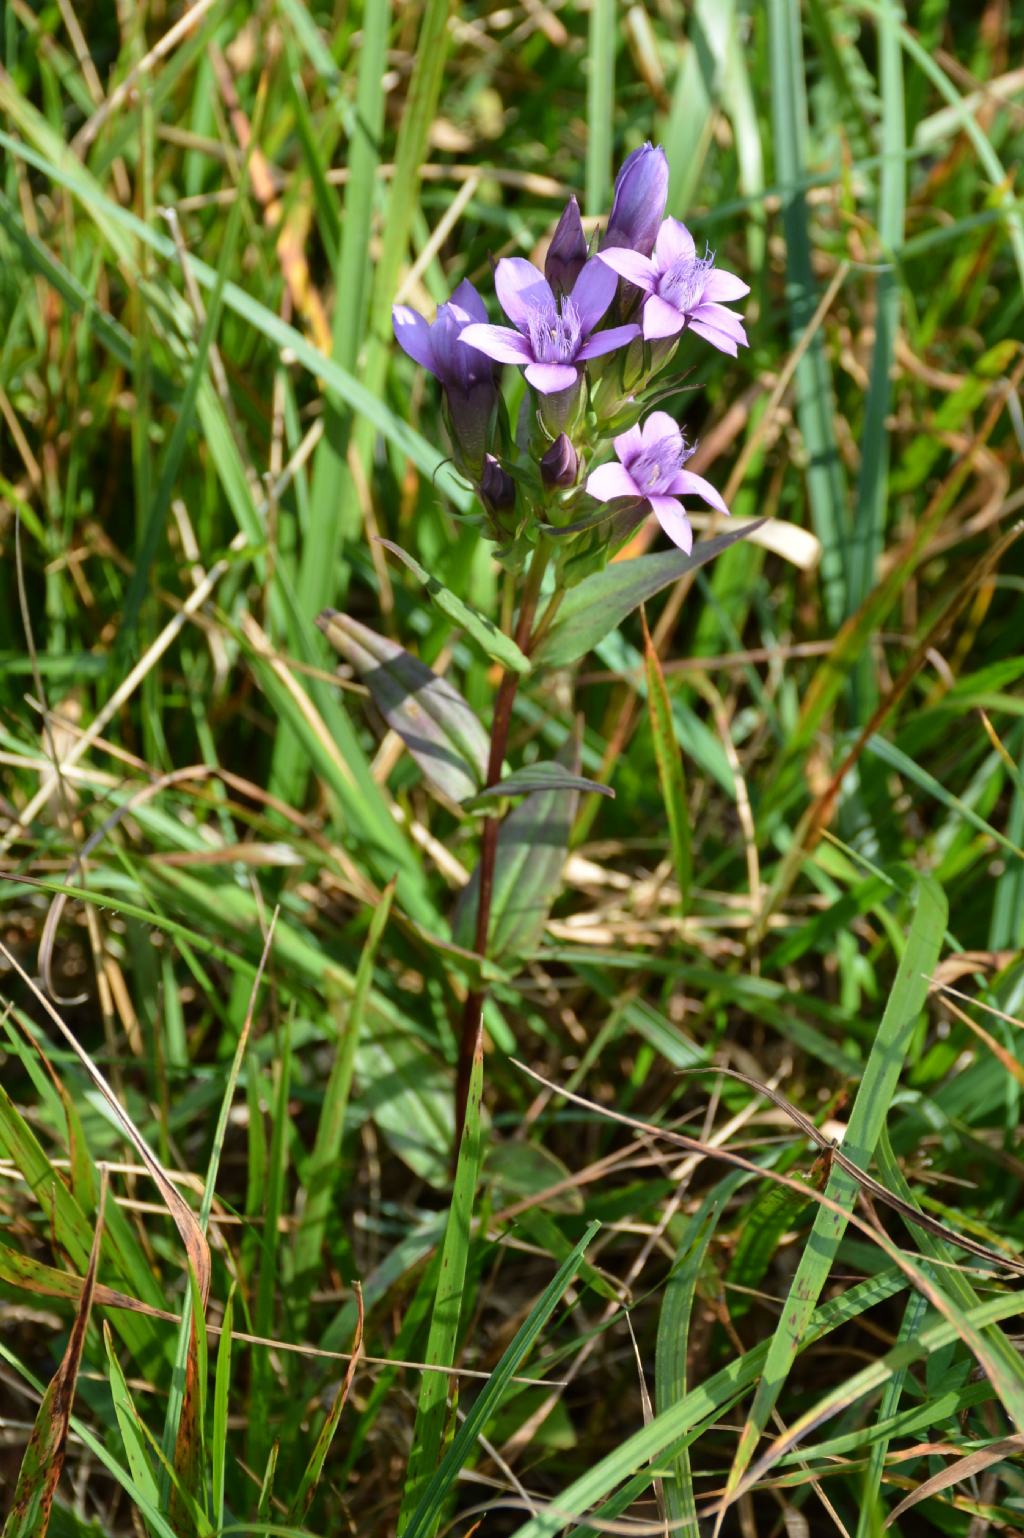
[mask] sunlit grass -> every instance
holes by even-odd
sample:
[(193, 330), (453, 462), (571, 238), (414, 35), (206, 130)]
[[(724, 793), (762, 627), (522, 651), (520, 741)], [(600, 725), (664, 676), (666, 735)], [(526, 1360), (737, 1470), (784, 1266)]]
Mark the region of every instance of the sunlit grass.
[[(724, 1489), (723, 1534), (832, 1533), (905, 1533), (1013, 1531), (1023, 1523), (1024, 1368), (1018, 1351), (1024, 886), (1021, 558), (1022, 363), (1020, 18), (886, 4), (507, 5), (197, 6), (189, 26), (178, 9), (36, 8), (15, 0), (3, 13), (0, 89), (0, 804), (7, 1014), (0, 1060), (0, 1489), (44, 1488), (30, 1427), (75, 1330), (108, 1167), (96, 1288), (84, 1340), (52, 1533), (445, 1532), (545, 1535), (627, 1520), (709, 1533)], [(464, 603), (501, 622), (509, 601), (448, 458), (435, 395), (389, 341), (394, 296), (426, 312), (502, 254), (535, 255), (571, 191), (597, 216), (620, 158), (647, 138), (664, 141), (673, 167), (669, 208), (750, 281), (750, 351), (734, 361), (705, 350), (671, 403), (736, 517), (773, 521), (667, 591), (593, 646), (578, 668), (582, 773), (616, 791), (582, 798), (559, 902), (525, 972), (488, 965), (487, 1044), (452, 1185), (453, 1089), (460, 1009), (482, 974), (451, 916), (477, 857), (478, 823), (436, 800), (315, 626), (328, 605), (399, 640), (488, 715), (497, 677), (487, 653), (376, 540), (393, 539)], [(553, 757), (574, 726), (565, 676), (551, 668), (520, 686), (511, 727), (515, 764)], [(121, 1123), (13, 960), (38, 982), (134, 1128)], [(133, 1139), (141, 1139), (196, 1216), (176, 1222)], [(11, 1535), (44, 1530), (39, 1506), (9, 1516)], [(652, 526), (630, 552), (661, 548)]]

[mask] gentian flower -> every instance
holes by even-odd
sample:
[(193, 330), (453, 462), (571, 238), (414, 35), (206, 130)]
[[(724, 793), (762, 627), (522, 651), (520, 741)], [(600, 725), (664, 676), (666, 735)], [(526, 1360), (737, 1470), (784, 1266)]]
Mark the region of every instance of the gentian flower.
[(550, 243), (545, 259), (544, 274), (555, 295), (560, 296), (570, 292), (588, 258), (588, 247), (576, 197), (572, 196), (567, 203)]
[(599, 249), (627, 248), (649, 257), (665, 212), (668, 191), (669, 169), (664, 150), (647, 142), (628, 156), (621, 168), (615, 182), (612, 209)]
[(602, 249), (598, 259), (646, 293), (642, 318), (644, 338), (650, 340), (675, 336), (687, 327), (722, 351), (736, 357), (738, 345), (748, 345), (742, 320), (722, 302), (738, 299), (749, 292), (749, 286), (734, 274), (715, 268), (713, 255), (697, 258), (693, 237), (680, 221), (666, 218), (657, 235), (653, 258), (632, 249)]
[(613, 270), (595, 257), (583, 265), (570, 294), (557, 301), (550, 284), (535, 266), (523, 258), (504, 258), (497, 263), (494, 285), (502, 308), (517, 329), (475, 322), (461, 332), (458, 343), (465, 349), (476, 349), (499, 362), (524, 366), (527, 380), (540, 394), (549, 395), (571, 389), (580, 378), (580, 366), (587, 360), (617, 349), (640, 334), (640, 327), (634, 323), (593, 334), (615, 295), (616, 285)]
[(440, 305), (433, 325), (408, 306), (395, 305), (392, 311), (395, 338), (404, 351), (444, 385), (448, 424), (454, 443), (468, 467), (478, 471), (487, 447), (490, 420), (498, 399), (492, 363), (479, 352), (458, 345), (460, 335), (471, 323), (486, 321), (487, 313), (483, 300), (469, 279), (461, 281), (448, 302)]
[(697, 496), (717, 511), (728, 514), (728, 509), (718, 492), (703, 477), (682, 468), (694, 449), (688, 447), (676, 422), (666, 412), (654, 411), (642, 427), (636, 425), (613, 440), (618, 461), (599, 466), (589, 476), (586, 485), (587, 494), (602, 502), (624, 497), (646, 501), (669, 538), (687, 553), (692, 550), (693, 534), (684, 508), (677, 497), (688, 494)]

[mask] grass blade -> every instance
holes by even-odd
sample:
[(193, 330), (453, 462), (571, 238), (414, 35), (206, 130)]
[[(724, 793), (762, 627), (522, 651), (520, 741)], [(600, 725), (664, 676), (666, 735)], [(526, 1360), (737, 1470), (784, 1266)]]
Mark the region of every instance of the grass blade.
[(358, 965), (353, 996), (338, 1029), (338, 1040), (324, 1095), (315, 1140), (304, 1180), (305, 1197), (294, 1242), (293, 1275), (295, 1329), (300, 1333), (305, 1329), (309, 1295), (318, 1274), (325, 1230), (338, 1171), (346, 1116), (360, 1036), (378, 948), (390, 915), (395, 889), (394, 880), (384, 891), (373, 913)]
[[(806, 198), (800, 187), (807, 175), (807, 117), (799, 0), (768, 0), (773, 138), (777, 178), (781, 191), (787, 251), (787, 300), (791, 341), (795, 347), (816, 310), (819, 297), (811, 263), (811, 242)], [(848, 584), (846, 496), (833, 423), (835, 401), (824, 342), (818, 331), (797, 366), (795, 377), (797, 416), (808, 455), (807, 484), (815, 530), (823, 549), (821, 576), (827, 619), (834, 626), (844, 617)]]
[[(425, 1357), (426, 1362), (448, 1367), (454, 1363), (460, 1324), (465, 1304), (464, 1293), (470, 1249), (471, 1224), (481, 1151), (481, 1108), (483, 1077), (482, 1039), (478, 1038), (470, 1082), (464, 1123), (449, 1212), (441, 1250), (437, 1284)], [(441, 1459), (448, 1410), (448, 1381), (443, 1374), (431, 1372), (422, 1375), (413, 1438), (398, 1529), (401, 1533), (423, 1500)], [(442, 1514), (435, 1508), (428, 1522), (419, 1526), (424, 1538), (432, 1538)]]
[(648, 629), (646, 615), (642, 609), (647, 685), (647, 703), (663, 804), (668, 825), (670, 846), (680, 895), (679, 906), (681, 914), (686, 912), (692, 876), (692, 846), (683, 759), (676, 737), (672, 708), (658, 654)]
[[(881, 260), (886, 264), (878, 275), (876, 286), (875, 338), (860, 449), (861, 457), (855, 497), (853, 530), (848, 563), (847, 616), (859, 609), (873, 586), (884, 537), (888, 492), (889, 448), (889, 418), (892, 393), (891, 381), (901, 309), (901, 276), (895, 266), (896, 254), (904, 240), (906, 136), (899, 12), (892, 0), (887, 0), (878, 24), (882, 110), (882, 165), (878, 188), (878, 236)], [(855, 676), (857, 719), (863, 720), (874, 704), (874, 687), (870, 681), (871, 659), (865, 655)]]
[(587, 112), (587, 141), (585, 179), (585, 213), (595, 217), (605, 214), (610, 202), (612, 144), (614, 117), (615, 54), (617, 10), (614, 0), (591, 0), (588, 39)]
[(403, 1538), (432, 1538), (442, 1516), (444, 1500), (486, 1424), (499, 1408), (504, 1394), (581, 1265), (587, 1249), (601, 1226), (594, 1221), (566, 1257), (555, 1276), (538, 1298), (471, 1408), (424, 1492), (420, 1503), (403, 1532)]
[[(843, 1142), (844, 1154), (866, 1170), (884, 1127), (885, 1118), (898, 1083), (903, 1060), (943, 944), (948, 914), (946, 896), (930, 876), (918, 879), (913, 917), (907, 942), (855, 1100)], [(803, 1250), (769, 1352), (755, 1398), (741, 1434), (723, 1499), (723, 1510), (741, 1482), (797, 1354), (804, 1345), (814, 1306), (825, 1284), (845, 1228), (845, 1221), (830, 1209), (822, 1207), (817, 1212), (810, 1239)], [(851, 1211), (857, 1194), (857, 1184), (842, 1169), (834, 1168), (825, 1195)]]

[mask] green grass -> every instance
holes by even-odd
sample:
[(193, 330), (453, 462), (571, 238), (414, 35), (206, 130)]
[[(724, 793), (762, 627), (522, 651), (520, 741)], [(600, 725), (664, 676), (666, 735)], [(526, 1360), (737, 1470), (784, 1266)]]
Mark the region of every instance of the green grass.
[[(1023, 1255), (1024, 841), (1021, 478), (1024, 106), (1013, 79), (1024, 31), (1013, 9), (827, 1), (667, 5), (241, 4), (215, 0), (106, 112), (102, 104), (177, 21), (181, 8), (12, 4), (0, 24), (0, 866), (4, 1018), (0, 1046), (0, 1515), (5, 1534), (40, 1534), (65, 1411), (71, 1420), (48, 1530), (64, 1538), (270, 1532), (513, 1535), (640, 1531), (963, 1536), (1024, 1528), (1020, 1275), (997, 1258)], [(435, 390), (390, 341), (395, 292), (426, 313), (464, 276), (485, 290), (493, 257), (536, 254), (570, 191), (599, 216), (622, 157), (649, 138), (668, 147), (671, 209), (751, 283), (748, 349), (737, 361), (696, 349), (676, 410), (738, 518), (773, 518), (768, 543), (743, 540), (689, 571), (657, 538), (632, 574), (647, 620), (565, 599), (530, 671), (507, 639), (508, 596), (449, 461)], [(436, 800), (315, 626), (324, 605), (371, 626), (447, 676), (487, 721), (502, 658), (521, 670), (506, 767), (552, 762), (580, 724), (579, 770), (611, 797), (546, 791), (522, 801), (506, 839), (557, 825), (558, 840), (498, 889), (491, 961), (468, 954), (473, 906), (456, 900), (478, 858), (480, 819)], [(492, 986), (464, 1136), (453, 1167), (453, 1093), (462, 1003), (483, 977)], [(840, 1148), (904, 1204), (881, 1203), (820, 1142)], [(793, 527), (818, 538), (818, 563), (794, 564)], [(563, 832), (570, 852), (550, 922), (536, 921), (557, 876)], [(818, 1129), (796, 1122), (748, 1080), (769, 1085)], [(26, 978), (44, 978), (68, 1038)]]

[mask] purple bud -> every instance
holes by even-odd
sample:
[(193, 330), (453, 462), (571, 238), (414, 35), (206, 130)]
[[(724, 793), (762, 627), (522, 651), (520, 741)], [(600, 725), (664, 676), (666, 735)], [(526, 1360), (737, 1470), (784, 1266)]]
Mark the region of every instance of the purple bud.
[(486, 454), (478, 489), (481, 500), (489, 512), (496, 516), (514, 509), (516, 498), (516, 487), (512, 478), (493, 455)]
[(568, 201), (554, 233), (545, 259), (544, 274), (556, 295), (570, 293), (588, 257), (588, 248), (577, 201), (574, 195)]
[(539, 460), (542, 481), (549, 490), (571, 487), (576, 482), (579, 466), (578, 454), (568, 436), (563, 431)]
[(629, 248), (650, 256), (665, 213), (668, 189), (669, 169), (664, 150), (648, 142), (630, 154), (622, 166), (616, 179), (612, 207), (606, 231), (599, 248)]

